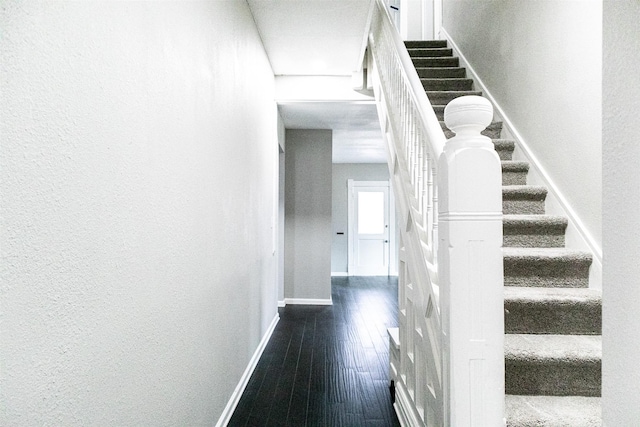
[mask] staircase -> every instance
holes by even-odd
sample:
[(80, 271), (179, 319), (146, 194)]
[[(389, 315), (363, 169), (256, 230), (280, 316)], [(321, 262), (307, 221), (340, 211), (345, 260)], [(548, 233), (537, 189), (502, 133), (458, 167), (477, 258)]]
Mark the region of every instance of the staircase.
[[(588, 288), (589, 269), (592, 259), (590, 254), (564, 248), (567, 218), (545, 215), (546, 187), (526, 185), (529, 163), (512, 160), (515, 142), (501, 138), (502, 124), (495, 121), (482, 133), (491, 138), (502, 161), (504, 223), (503, 227), (505, 303), (505, 368), (506, 414), (508, 426), (601, 426), (600, 403), (601, 375), (601, 292)], [(483, 95), (473, 89), (473, 80), (466, 77), (466, 72), (444, 40), (405, 42), (406, 47), (447, 138), (454, 135), (444, 124), (444, 108), (449, 101), (463, 95)]]

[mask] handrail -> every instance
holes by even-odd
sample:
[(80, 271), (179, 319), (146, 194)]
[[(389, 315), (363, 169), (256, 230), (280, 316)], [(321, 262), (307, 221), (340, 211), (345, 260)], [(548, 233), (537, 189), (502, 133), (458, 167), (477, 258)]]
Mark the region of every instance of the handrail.
[[(401, 70), (405, 74), (407, 83), (411, 89), (410, 93), (416, 105), (423, 128), (426, 130), (433, 156), (438, 159), (444, 149), (446, 138), (439, 124), (439, 122), (425, 92), (419, 77), (402, 39), (397, 31), (390, 31), (389, 34), (401, 65)], [(388, 22), (392, 22), (392, 18), (382, 0), (375, 0), (379, 12), (385, 14)]]
[(391, 353), (390, 375), (395, 384), (396, 399), (395, 408), (403, 426), (494, 426), (502, 424), (504, 413), (504, 328), (503, 309), (501, 164), (490, 140), (479, 133), (491, 122), (493, 111), (487, 99), (471, 96), (454, 99), (445, 109), (445, 123), (457, 136), (447, 141), (415, 68), (382, 0), (375, 0), (369, 28), (367, 76), (371, 79), (380, 121), (386, 142), (389, 166), (400, 227), (399, 299), (399, 334), (393, 334), (395, 346), (399, 337), (399, 351)]

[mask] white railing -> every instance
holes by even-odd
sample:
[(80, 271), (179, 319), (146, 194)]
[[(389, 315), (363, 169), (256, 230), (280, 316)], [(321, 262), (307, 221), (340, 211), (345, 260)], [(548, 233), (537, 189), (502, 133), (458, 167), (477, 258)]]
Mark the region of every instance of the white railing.
[(404, 426), (497, 426), (504, 422), (504, 351), (502, 246), (502, 205), (500, 160), (490, 140), (479, 133), (491, 122), (493, 112), (489, 101), (479, 97), (462, 97), (450, 102), (445, 111), (445, 122), (457, 136), (447, 141), (405, 47), (391, 21), (383, 0), (376, 0), (369, 33), (367, 72), (374, 90), (381, 124), (388, 148), (388, 159), (401, 233), (399, 277), (399, 332), (392, 342), (399, 338), (399, 353), (392, 357), (390, 369), (396, 392), (396, 411)]

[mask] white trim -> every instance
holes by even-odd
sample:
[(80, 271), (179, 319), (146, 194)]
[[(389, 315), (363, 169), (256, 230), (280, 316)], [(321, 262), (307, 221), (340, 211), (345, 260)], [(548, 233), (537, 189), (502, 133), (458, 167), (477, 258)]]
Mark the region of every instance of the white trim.
[(394, 383), (395, 387), (395, 402), (393, 406), (399, 421), (402, 427), (410, 427), (422, 425), (424, 424), (419, 421), (420, 417), (416, 413), (416, 409), (408, 395), (408, 394), (402, 381), (397, 381)]
[(282, 301), (278, 301), (278, 307), (281, 308), (286, 306), (286, 304), (285, 300), (280, 300)]
[(294, 298), (285, 298), (284, 302), (287, 305), (332, 305), (332, 299), (314, 299)]
[(239, 401), (248, 383), (251, 376), (254, 371), (261, 356), (280, 318), (277, 312), (255, 351), (239, 382), (231, 396), (216, 425), (216, 427), (222, 427), (228, 424)]
[[(590, 274), (590, 287), (601, 288), (602, 284), (602, 272), (603, 254), (601, 246), (597, 243), (582, 221), (548, 173), (518, 130), (475, 71), (448, 32), (442, 26), (440, 35), (450, 42), (454, 51), (459, 58), (462, 66), (466, 68), (474, 82), (493, 105), (496, 112), (513, 138), (517, 142), (517, 146), (531, 165), (532, 169), (536, 172), (541, 183), (547, 187), (549, 193), (555, 201), (557, 206), (567, 217), (569, 221), (569, 227), (567, 231), (567, 238), (572, 234), (572, 227), (579, 238), (584, 244), (584, 248), (591, 251), (593, 258), (593, 262)], [(552, 202), (548, 196), (547, 205)], [(569, 240), (566, 246), (570, 246)]]
[(348, 272), (331, 272), (331, 276), (334, 277), (347, 277), (349, 276)]

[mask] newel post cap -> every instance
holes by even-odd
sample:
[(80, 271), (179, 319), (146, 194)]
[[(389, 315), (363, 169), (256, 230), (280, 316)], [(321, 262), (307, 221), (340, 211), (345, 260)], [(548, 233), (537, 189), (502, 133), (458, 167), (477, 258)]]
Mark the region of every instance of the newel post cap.
[(456, 136), (467, 136), (478, 135), (491, 123), (493, 116), (493, 108), (490, 102), (485, 98), (478, 96), (471, 95), (459, 97), (454, 99), (445, 107), (444, 116), (446, 126), (451, 130), (456, 133)]

